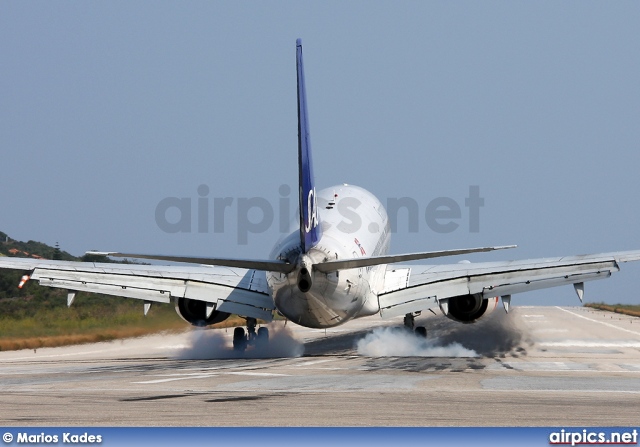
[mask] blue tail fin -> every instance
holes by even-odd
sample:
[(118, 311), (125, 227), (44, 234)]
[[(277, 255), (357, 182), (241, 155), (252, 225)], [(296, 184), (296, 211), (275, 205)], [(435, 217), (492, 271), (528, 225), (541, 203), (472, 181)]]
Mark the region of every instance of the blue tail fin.
[(317, 211), (316, 196), (313, 174), (308, 119), (301, 39), (297, 39), (296, 46), (297, 58), (296, 62), (297, 72), (298, 140), (299, 197), (300, 223), (300, 240), (303, 253), (305, 253), (320, 241), (321, 233)]

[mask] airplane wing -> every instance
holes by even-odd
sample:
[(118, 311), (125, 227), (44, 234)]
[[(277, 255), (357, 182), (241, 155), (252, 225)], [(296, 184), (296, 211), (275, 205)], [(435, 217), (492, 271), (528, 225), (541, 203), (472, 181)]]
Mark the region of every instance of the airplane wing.
[(174, 298), (185, 298), (208, 302), (208, 309), (271, 321), (274, 308), (273, 301), (269, 294), (264, 272), (250, 269), (213, 266), (164, 266), (43, 260), (22, 258), (0, 257), (0, 268), (22, 270), (33, 280), (38, 280), (40, 285), (65, 289), (69, 290), (68, 301), (69, 306), (75, 297), (76, 291), (91, 292), (145, 300), (145, 313), (153, 302), (168, 303)]
[(507, 308), (512, 294), (563, 285), (573, 284), (581, 301), (584, 290), (584, 282), (609, 277), (612, 273), (620, 270), (619, 263), (640, 260), (640, 250), (600, 254), (501, 262), (477, 263), (466, 263), (442, 265), (423, 265), (401, 266), (389, 265), (386, 272), (384, 287), (378, 297), (382, 319), (430, 309), (440, 306), (446, 314), (447, 298), (465, 295), (480, 295), (484, 298), (502, 296)]

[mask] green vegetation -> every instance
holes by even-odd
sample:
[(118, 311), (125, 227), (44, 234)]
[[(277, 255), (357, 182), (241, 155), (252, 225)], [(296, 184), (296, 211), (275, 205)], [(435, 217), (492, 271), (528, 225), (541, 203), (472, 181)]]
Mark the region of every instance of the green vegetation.
[(589, 303), (585, 304), (585, 308), (586, 307), (618, 313), (633, 316), (640, 317), (640, 305), (630, 305), (618, 304), (610, 305), (602, 303)]
[[(30, 348), (92, 342), (143, 335), (168, 330), (181, 330), (189, 326), (176, 313), (172, 305), (156, 304), (145, 318), (143, 311), (142, 301), (109, 296), (86, 293), (79, 293), (71, 308), (66, 308), (66, 290), (38, 286), (36, 281), (27, 282), (21, 290), (17, 286), (24, 272), (20, 271), (1, 269), (0, 274), (0, 350)], [(58, 249), (36, 241), (23, 242), (11, 240), (7, 241), (6, 233), (0, 232), (0, 255), (7, 256), (53, 258), (74, 261), (88, 261), (113, 262), (104, 257), (78, 258)]]
[[(28, 281), (21, 290), (17, 287), (25, 271), (0, 269), (0, 350), (31, 349), (103, 341), (138, 336), (165, 331), (179, 331), (190, 327), (176, 313), (173, 305), (155, 304), (145, 318), (143, 311), (143, 303), (139, 300), (87, 293), (79, 293), (70, 309), (66, 304), (66, 290), (39, 286), (36, 281)], [(7, 239), (6, 233), (0, 232), (0, 256), (25, 257), (91, 262), (117, 262), (103, 256), (88, 255), (78, 258), (55, 247), (34, 241), (23, 242)], [(240, 317), (234, 315), (212, 327), (228, 327), (244, 325), (245, 320)], [(126, 260), (119, 263), (130, 263)]]
[(73, 256), (67, 252), (61, 251), (56, 248), (40, 242), (33, 241), (23, 242), (10, 239), (6, 243), (7, 235), (0, 231), (0, 253), (7, 256), (30, 257), (40, 257), (46, 259), (54, 259), (54, 255), (58, 256), (60, 260), (79, 260), (79, 258)]
[[(61, 290), (54, 290), (42, 297), (30, 296), (30, 290), (23, 290), (26, 296), (0, 299), (0, 350), (30, 348), (92, 342), (137, 336), (168, 330), (180, 330), (187, 327), (170, 305), (155, 305), (146, 317), (143, 315), (142, 302), (135, 300), (90, 294), (79, 294), (71, 308), (66, 307), (66, 293)], [(25, 289), (46, 289), (36, 284), (28, 284)]]

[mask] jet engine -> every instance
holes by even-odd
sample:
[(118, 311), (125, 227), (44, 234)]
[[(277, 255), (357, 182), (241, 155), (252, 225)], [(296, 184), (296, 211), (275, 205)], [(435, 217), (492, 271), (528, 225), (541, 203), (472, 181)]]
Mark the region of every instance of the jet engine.
[(481, 294), (470, 294), (453, 297), (448, 299), (448, 310), (447, 317), (455, 321), (466, 323), (472, 323), (489, 314), (497, 307), (498, 297), (493, 298), (483, 299)]
[(175, 307), (176, 311), (181, 318), (192, 325), (201, 327), (221, 322), (227, 319), (230, 315), (229, 313), (217, 311), (214, 310), (207, 319), (207, 311), (206, 302), (202, 301), (185, 298), (175, 298)]

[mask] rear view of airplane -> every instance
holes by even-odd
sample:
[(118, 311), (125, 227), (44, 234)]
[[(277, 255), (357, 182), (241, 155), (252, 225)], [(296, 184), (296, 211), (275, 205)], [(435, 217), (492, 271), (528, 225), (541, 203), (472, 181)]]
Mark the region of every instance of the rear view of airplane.
[[(386, 211), (378, 199), (362, 188), (345, 184), (315, 191), (301, 41), (296, 42), (298, 135), (299, 227), (275, 246), (268, 260), (257, 260), (171, 256), (110, 252), (88, 252), (101, 255), (188, 263), (197, 265), (167, 266), (77, 262), (0, 257), (0, 268), (25, 270), (24, 280), (34, 279), (44, 286), (67, 289), (69, 307), (80, 290), (143, 300), (145, 315), (153, 302), (166, 303), (174, 302), (177, 313), (190, 324), (201, 326), (221, 322), (233, 313), (246, 318), (246, 327), (236, 327), (234, 333), (234, 348), (246, 349), (247, 341), (268, 341), (268, 329), (262, 326), (256, 333), (257, 319), (271, 321), (276, 311), (294, 323), (311, 328), (330, 328), (356, 318), (379, 314), (383, 319), (404, 316), (404, 325), (414, 330), (414, 317), (423, 311), (439, 308), (446, 317), (464, 323), (473, 323), (494, 310), (500, 297), (507, 313), (513, 294), (562, 285), (573, 285), (581, 301), (585, 282), (608, 277), (619, 269), (620, 263), (640, 260), (640, 250), (590, 255), (503, 262), (397, 266), (395, 263), (511, 248), (515, 246), (501, 246), (388, 255), (391, 234)], [(416, 333), (426, 336), (426, 329), (418, 326)], [(345, 212), (357, 217), (344, 222)]]

